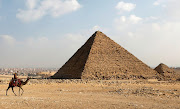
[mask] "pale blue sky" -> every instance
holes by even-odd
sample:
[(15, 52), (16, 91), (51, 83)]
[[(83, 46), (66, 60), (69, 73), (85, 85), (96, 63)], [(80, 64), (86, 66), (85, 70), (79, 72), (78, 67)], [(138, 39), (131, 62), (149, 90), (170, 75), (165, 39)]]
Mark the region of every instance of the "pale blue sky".
[(153, 67), (162, 62), (170, 66), (180, 66), (180, 45), (178, 41), (180, 38), (180, 32), (178, 31), (180, 27), (180, 14), (179, 9), (180, 2), (176, 0), (114, 0), (0, 0), (0, 67), (61, 67), (74, 53), (96, 30), (100, 30), (106, 34), (116, 42), (125, 48), (148, 65)]

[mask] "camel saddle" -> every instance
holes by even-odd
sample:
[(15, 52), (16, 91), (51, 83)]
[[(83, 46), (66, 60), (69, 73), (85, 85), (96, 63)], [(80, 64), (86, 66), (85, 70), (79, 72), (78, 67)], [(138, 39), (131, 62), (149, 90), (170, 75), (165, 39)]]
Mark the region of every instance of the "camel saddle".
[(19, 86), (17, 85), (21, 84), (22, 80), (21, 82), (21, 79), (12, 79), (11, 82), (12, 86)]

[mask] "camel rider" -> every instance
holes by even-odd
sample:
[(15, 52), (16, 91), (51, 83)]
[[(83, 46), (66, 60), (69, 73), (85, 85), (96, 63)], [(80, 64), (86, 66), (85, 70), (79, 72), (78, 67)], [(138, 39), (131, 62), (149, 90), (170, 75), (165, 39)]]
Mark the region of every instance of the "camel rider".
[[(14, 79), (13, 77), (14, 83), (17, 81), (18, 77), (17, 78), (17, 73), (14, 73)], [(17, 72), (18, 72), (18, 71), (17, 70)]]

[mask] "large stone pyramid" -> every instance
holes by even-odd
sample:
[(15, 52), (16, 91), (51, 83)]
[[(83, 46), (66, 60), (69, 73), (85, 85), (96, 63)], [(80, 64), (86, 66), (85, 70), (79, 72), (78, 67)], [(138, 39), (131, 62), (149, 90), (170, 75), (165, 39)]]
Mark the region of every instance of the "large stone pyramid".
[(164, 80), (176, 80), (177, 79), (177, 75), (176, 75), (174, 70), (170, 68), (166, 65), (162, 63), (158, 65), (154, 70), (155, 70), (160, 74), (162, 75)]
[(154, 78), (158, 78), (158, 73), (145, 64), (118, 44), (116, 43), (100, 31), (96, 31), (87, 41), (80, 49), (78, 49), (76, 53), (64, 64), (52, 78), (61, 79), (137, 79)]

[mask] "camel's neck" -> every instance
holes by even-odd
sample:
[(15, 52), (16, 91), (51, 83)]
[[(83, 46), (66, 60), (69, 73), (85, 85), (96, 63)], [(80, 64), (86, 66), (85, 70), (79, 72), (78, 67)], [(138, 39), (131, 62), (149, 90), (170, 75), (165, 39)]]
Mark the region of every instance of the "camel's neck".
[(29, 80), (29, 77), (25, 82), (21, 83), (24, 85), (26, 85)]

